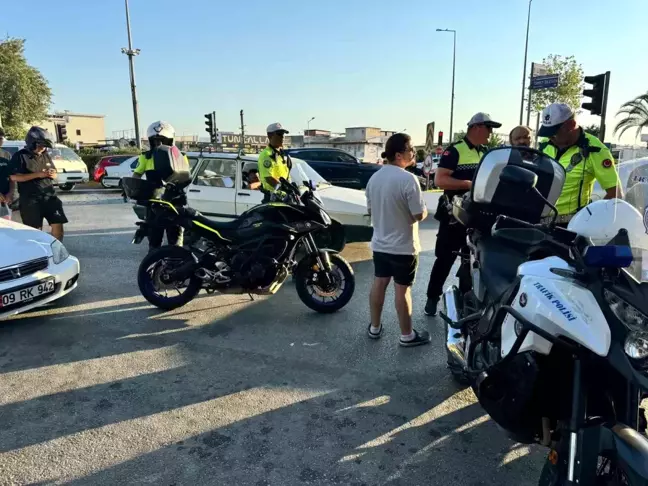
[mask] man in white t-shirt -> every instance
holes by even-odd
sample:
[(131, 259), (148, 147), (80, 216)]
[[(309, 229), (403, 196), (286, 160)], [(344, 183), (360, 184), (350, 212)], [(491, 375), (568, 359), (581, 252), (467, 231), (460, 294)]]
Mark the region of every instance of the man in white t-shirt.
[(366, 188), (367, 207), (372, 219), (373, 235), (371, 242), (375, 272), (375, 277), (370, 296), (371, 322), (367, 330), (369, 338), (376, 339), (381, 337), (383, 331), (381, 316), (387, 287), (393, 278), (395, 286), (395, 303), (401, 331), (400, 346), (411, 347), (429, 343), (431, 338), (428, 332), (413, 330), (411, 319), (412, 312), (411, 289), (416, 273), (420, 248), (418, 223), (426, 218), (427, 210), (417, 178), (405, 169), (414, 163), (414, 150), (409, 136), (398, 132), (388, 139), (383, 157), (386, 161), (383, 167), (371, 177)]

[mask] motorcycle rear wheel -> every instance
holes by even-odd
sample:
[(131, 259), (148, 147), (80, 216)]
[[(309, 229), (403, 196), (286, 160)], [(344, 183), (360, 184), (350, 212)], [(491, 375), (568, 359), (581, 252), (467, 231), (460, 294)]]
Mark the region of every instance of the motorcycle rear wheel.
[[(175, 246), (164, 246), (149, 253), (142, 261), (138, 270), (138, 285), (141, 293), (148, 302), (157, 307), (164, 310), (171, 310), (183, 306), (195, 298), (201, 289), (202, 283), (199, 278), (194, 275), (184, 282), (169, 282), (164, 277), (166, 272), (170, 269), (175, 268), (189, 261), (192, 257), (191, 252), (183, 248)], [(166, 291), (179, 294), (170, 297)], [(165, 290), (165, 295), (161, 295), (161, 290)]]

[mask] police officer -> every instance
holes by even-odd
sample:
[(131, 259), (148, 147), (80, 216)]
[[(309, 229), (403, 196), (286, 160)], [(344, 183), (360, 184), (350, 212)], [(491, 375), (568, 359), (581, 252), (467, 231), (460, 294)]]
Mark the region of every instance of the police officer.
[[(147, 172), (147, 180), (161, 180), (161, 176), (157, 175), (154, 160), (154, 149), (162, 145), (173, 146), (173, 141), (175, 137), (175, 129), (171, 124), (165, 121), (156, 121), (149, 126), (147, 130), (147, 137), (149, 141), (150, 150), (143, 153), (139, 156), (138, 164), (134, 170), (133, 177), (140, 178)], [(164, 228), (153, 225), (150, 228), (148, 237), (149, 241), (149, 251), (159, 248), (162, 244), (164, 233)], [(183, 242), (183, 227), (167, 226), (166, 230), (167, 242), (170, 245), (182, 246)], [(184, 156), (188, 168), (189, 166), (186, 156)]]
[(42, 229), (43, 219), (47, 220), (51, 228), (52, 236), (62, 242), (64, 232), (63, 225), (69, 221), (64, 212), (62, 202), (56, 195), (53, 181), (57, 176), (57, 171), (48, 152), (54, 145), (53, 138), (47, 130), (37, 126), (33, 126), (28, 130), (25, 140), (25, 147), (13, 155), (10, 164), (12, 172), (11, 181), (18, 183), (20, 198), (20, 211), (23, 223), (37, 229)]
[(282, 148), (285, 134), (290, 133), (279, 123), (273, 123), (267, 127), (267, 134), (269, 141), (269, 145), (260, 154), (258, 160), (258, 167), (260, 179), (264, 193), (263, 203), (268, 202), (272, 193), (276, 193), (278, 197), (285, 197), (285, 192), (274, 190), (282, 177), (290, 182), (290, 172), (292, 164), (288, 155), (283, 152)]
[[(435, 184), (445, 191), (440, 198), (435, 217), (439, 222), (435, 252), (436, 258), (430, 276), (427, 292), (427, 300), (424, 313), (430, 316), (436, 315), (438, 302), (443, 290), (443, 285), (449, 274), (458, 253), (466, 244), (466, 228), (452, 217), (448, 208), (454, 196), (462, 195), (471, 189), (473, 176), (478, 164), (486, 150), (484, 146), (487, 142), (494, 128), (500, 128), (502, 124), (492, 120), (489, 114), (480, 112), (474, 115), (468, 123), (468, 131), (463, 139), (447, 148), (441, 157), (435, 175)], [(464, 292), (470, 291), (470, 274), (466, 275), (461, 268), (459, 278), (460, 290)]]
[(559, 215), (557, 223), (565, 227), (574, 214), (589, 203), (595, 181), (598, 181), (602, 189), (606, 191), (605, 199), (622, 198), (622, 191), (613, 156), (608, 148), (596, 137), (586, 132), (577, 124), (573, 110), (566, 104), (554, 103), (544, 109), (541, 116), (542, 123), (537, 136), (544, 138), (538, 147), (541, 151), (558, 161), (566, 169), (566, 178), (562, 192), (556, 203)]

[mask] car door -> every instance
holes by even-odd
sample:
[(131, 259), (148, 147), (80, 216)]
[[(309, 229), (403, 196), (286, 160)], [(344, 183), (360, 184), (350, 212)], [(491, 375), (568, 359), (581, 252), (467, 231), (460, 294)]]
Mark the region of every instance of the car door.
[(365, 179), (368, 179), (365, 174), (361, 163), (356, 158), (349, 154), (343, 152), (331, 153), (336, 158), (335, 163), (343, 178), (341, 185), (345, 187), (359, 189), (363, 189), (366, 184)]
[[(252, 189), (249, 183), (252, 180), (251, 173), (258, 173), (258, 163), (255, 161), (242, 161), (240, 163), (241, 177), (238, 177), (236, 191), (236, 214), (240, 215), (249, 209), (262, 203), (263, 195), (260, 188)], [(258, 175), (257, 176), (254, 180), (258, 180)]]
[(236, 218), (236, 209), (235, 204), (236, 198), (237, 176), (236, 163), (235, 159), (213, 158), (206, 157), (199, 161), (193, 175), (192, 181), (187, 190), (187, 194), (189, 206), (214, 219), (229, 220)]
[(335, 183), (330, 179), (333, 175), (331, 168), (329, 164), (322, 155), (322, 151), (312, 150), (308, 150), (301, 153), (296, 153), (294, 156), (297, 158), (307, 161), (316, 172), (324, 178), (332, 183)]

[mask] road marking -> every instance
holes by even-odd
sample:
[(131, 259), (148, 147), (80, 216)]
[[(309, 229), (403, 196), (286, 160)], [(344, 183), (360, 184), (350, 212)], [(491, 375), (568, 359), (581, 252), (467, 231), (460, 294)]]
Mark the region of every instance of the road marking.
[(65, 238), (77, 237), (92, 236), (107, 236), (125, 234), (133, 234), (136, 229), (135, 227), (131, 230), (127, 230), (110, 232), (94, 233), (86, 233), (70, 234), (66, 233)]

